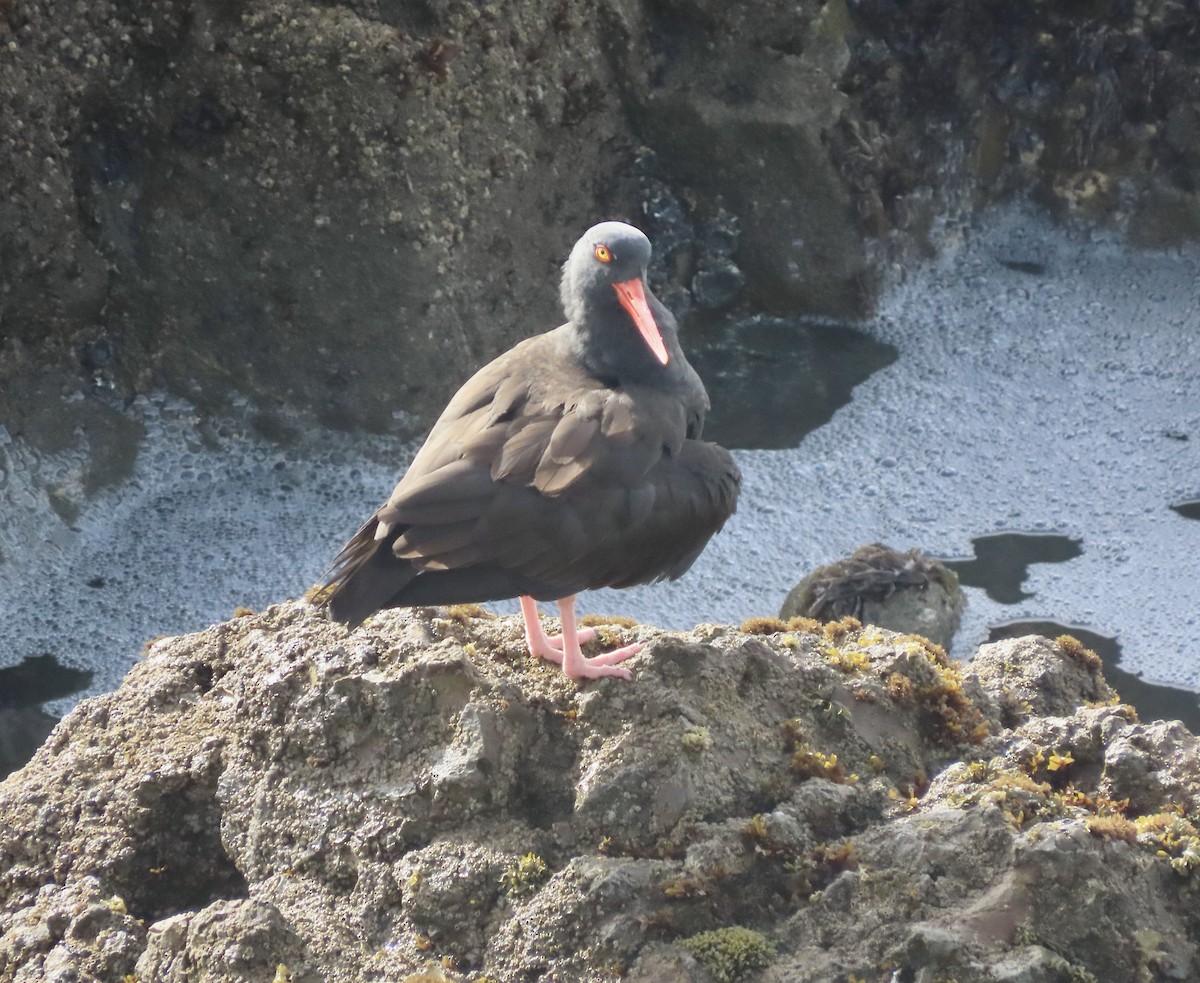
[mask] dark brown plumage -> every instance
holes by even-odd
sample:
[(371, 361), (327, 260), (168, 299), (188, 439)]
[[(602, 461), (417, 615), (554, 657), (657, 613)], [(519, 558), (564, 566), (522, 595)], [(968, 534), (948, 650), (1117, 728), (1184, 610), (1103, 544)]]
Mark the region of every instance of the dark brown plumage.
[[(591, 228), (577, 243), (564, 267), (562, 297), (569, 321), (553, 331), (523, 341), (480, 370), (454, 396), (390, 498), (337, 555), (328, 581), (331, 616), (355, 626), (380, 608), (521, 598), (531, 652), (560, 663), (571, 677), (630, 674), (613, 664), (633, 655), (638, 645), (584, 660), (578, 646), (591, 635), (574, 627), (573, 594), (586, 589), (628, 586), (681, 576), (734, 510), (741, 477), (727, 450), (698, 440), (708, 405), (707, 393), (679, 347), (674, 319), (644, 285), (650, 242), (635, 228), (611, 221)], [(535, 600), (558, 600), (564, 628), (560, 639), (546, 638), (537, 620)]]

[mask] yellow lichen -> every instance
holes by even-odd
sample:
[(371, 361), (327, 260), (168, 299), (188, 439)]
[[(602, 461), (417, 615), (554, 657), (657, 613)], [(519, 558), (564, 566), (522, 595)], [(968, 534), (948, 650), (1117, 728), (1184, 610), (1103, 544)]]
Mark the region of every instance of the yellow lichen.
[(1139, 832), (1138, 843), (1155, 848), (1158, 855), (1168, 859), (1173, 870), (1181, 876), (1189, 877), (1200, 869), (1200, 830), (1188, 819), (1178, 813), (1166, 812), (1140, 817), (1133, 821)]
[(865, 672), (871, 668), (871, 659), (868, 653), (857, 649), (840, 649), (831, 647), (822, 651), (822, 655), (830, 665), (844, 673)]
[(1033, 775), (1041, 766), (1046, 760), (1043, 752), (1038, 748), (1029, 757), (1024, 759), (1019, 763), (1019, 767), (1028, 775)]
[(791, 718), (783, 723), (782, 727), (785, 744), (789, 750), (805, 739), (806, 729), (804, 721), (800, 718)]
[(949, 660), (938, 646), (914, 635), (924, 645), (920, 646), (934, 675), (933, 681), (919, 684), (915, 688), (915, 701), (932, 726), (934, 739), (948, 741), (978, 743), (988, 736), (989, 730), (985, 718), (964, 691), (962, 675), (957, 666)]
[(322, 606), (330, 600), (335, 592), (333, 585), (317, 584), (308, 588), (304, 593), (303, 600), (308, 603), (315, 606)]
[(757, 841), (766, 840), (769, 836), (769, 830), (766, 821), (762, 814), (756, 813), (746, 824), (743, 828), (743, 833)]
[(861, 629), (863, 624), (855, 617), (847, 616), (837, 621), (825, 623), (821, 629), (826, 638), (837, 644), (848, 635)]
[(495, 616), (479, 604), (473, 603), (447, 605), (445, 612), (449, 619), (453, 620), (465, 625), (471, 621), (483, 618), (491, 619)]
[(1104, 839), (1116, 839), (1131, 843), (1137, 843), (1138, 832), (1136, 824), (1118, 815), (1091, 816), (1085, 822), (1085, 826), (1092, 835)]
[(912, 699), (913, 687), (912, 681), (907, 677), (899, 673), (893, 672), (886, 677), (885, 686), (890, 697), (897, 703), (905, 703)]
[(913, 794), (904, 792), (894, 787), (888, 789), (888, 796), (895, 804), (900, 812), (911, 812), (916, 810), (920, 804), (919, 797)]
[(715, 888), (717, 881), (727, 878), (730, 872), (726, 866), (719, 864), (701, 871), (690, 871), (677, 874), (667, 879), (663, 884), (663, 894), (673, 900), (700, 898), (709, 896)]
[(1066, 768), (1075, 762), (1073, 755), (1069, 751), (1062, 754), (1056, 752), (1052, 752), (1046, 764), (1048, 771), (1056, 772)]

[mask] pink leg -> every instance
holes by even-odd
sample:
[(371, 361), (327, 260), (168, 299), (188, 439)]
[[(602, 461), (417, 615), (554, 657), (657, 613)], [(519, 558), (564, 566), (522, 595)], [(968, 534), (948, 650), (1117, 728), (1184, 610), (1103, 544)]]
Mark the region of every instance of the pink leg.
[(564, 673), (571, 679), (591, 679), (609, 676), (631, 679), (633, 674), (627, 669), (615, 666), (643, 649), (641, 644), (626, 646), (589, 659), (581, 655), (580, 642), (595, 636), (592, 629), (577, 630), (573, 596), (569, 596), (558, 601), (563, 635), (554, 639), (547, 638), (538, 619), (536, 603), (531, 597), (520, 598), (526, 629), (526, 637), (532, 654), (563, 666)]
[[(537, 602), (531, 597), (523, 596), (519, 598), (525, 625), (527, 643), (531, 654), (548, 660), (561, 665), (563, 643), (561, 635), (547, 636), (542, 627), (538, 613)], [(597, 632), (592, 628), (583, 628), (578, 631), (578, 640), (581, 645), (593, 639)]]

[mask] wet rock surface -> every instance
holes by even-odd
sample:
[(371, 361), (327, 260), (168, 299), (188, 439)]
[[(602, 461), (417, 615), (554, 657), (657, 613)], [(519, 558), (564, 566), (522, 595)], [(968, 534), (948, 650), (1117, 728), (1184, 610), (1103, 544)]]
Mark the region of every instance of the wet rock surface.
[(632, 662), (636, 680), (579, 687), (524, 653), (520, 620), (462, 608), (383, 613), (354, 634), (294, 602), (154, 644), (117, 692), (86, 700), (63, 721), (31, 763), (0, 786), (0, 976), (6, 979), (323, 980), (597, 980), (820, 980), (946, 977), (965, 981), (1190, 979), (1196, 966), (1195, 868), (1200, 865), (1200, 745), (1180, 724), (1139, 724), (1105, 684), (1094, 656), (1072, 640), (1018, 639), (984, 647), (968, 671), (923, 639), (844, 622), (769, 619), (671, 634), (647, 627), (602, 629), (608, 645), (634, 636), (648, 645)]

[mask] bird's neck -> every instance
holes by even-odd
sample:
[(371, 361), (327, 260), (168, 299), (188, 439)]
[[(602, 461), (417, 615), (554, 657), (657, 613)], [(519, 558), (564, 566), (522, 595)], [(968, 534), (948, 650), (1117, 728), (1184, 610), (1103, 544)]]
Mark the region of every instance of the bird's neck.
[(591, 375), (613, 386), (637, 384), (661, 386), (673, 379), (683, 357), (673, 332), (661, 331), (670, 358), (666, 366), (661, 364), (631, 324), (629, 331), (616, 334), (610, 330), (596, 330), (586, 322), (572, 322), (573, 346), (578, 360)]

